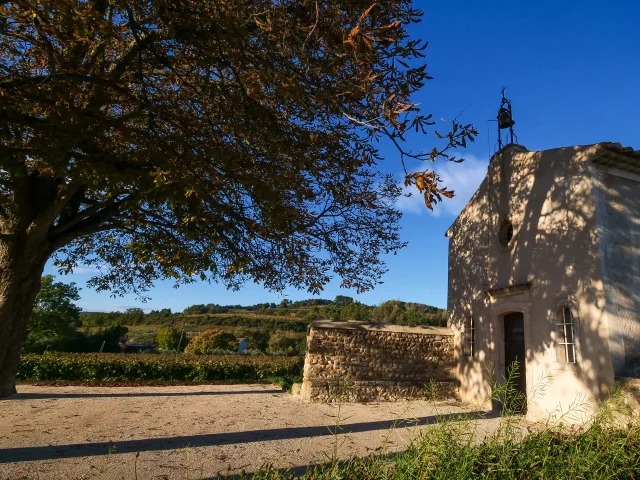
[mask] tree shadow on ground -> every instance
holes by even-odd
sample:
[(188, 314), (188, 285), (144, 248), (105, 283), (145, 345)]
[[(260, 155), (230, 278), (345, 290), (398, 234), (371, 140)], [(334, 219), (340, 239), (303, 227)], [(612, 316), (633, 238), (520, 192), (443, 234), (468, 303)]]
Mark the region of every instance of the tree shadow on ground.
[(153, 451), (173, 450), (187, 447), (207, 447), (247, 443), (329, 436), (335, 433), (339, 435), (358, 433), (395, 428), (426, 425), (445, 420), (456, 421), (463, 415), (466, 421), (470, 415), (476, 418), (495, 418), (496, 414), (481, 411), (462, 414), (433, 415), (408, 419), (376, 421), (341, 425), (339, 429), (334, 425), (282, 428), (235, 432), (223, 432), (212, 434), (130, 440), (123, 441), (41, 446), (0, 449), (0, 464), (6, 463), (83, 457)]
[(209, 396), (230, 395), (253, 394), (275, 394), (282, 393), (283, 389), (271, 389), (267, 390), (226, 391), (206, 392), (142, 392), (120, 393), (18, 393), (3, 400), (27, 400), (50, 399), (62, 399), (107, 398), (130, 397), (172, 397), (177, 396), (181, 397), (196, 396)]

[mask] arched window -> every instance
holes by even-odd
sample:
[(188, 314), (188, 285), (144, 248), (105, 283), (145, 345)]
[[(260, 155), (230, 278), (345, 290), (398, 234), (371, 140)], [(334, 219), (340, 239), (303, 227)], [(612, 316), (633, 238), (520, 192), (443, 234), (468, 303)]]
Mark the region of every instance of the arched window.
[(570, 308), (565, 306), (560, 309), (558, 317), (557, 330), (557, 359), (559, 363), (566, 364), (573, 364), (577, 363), (576, 341), (576, 323)]
[(514, 235), (514, 228), (512, 223), (509, 219), (505, 219), (500, 226), (498, 233), (498, 240), (500, 244), (503, 248), (507, 248), (509, 245)]

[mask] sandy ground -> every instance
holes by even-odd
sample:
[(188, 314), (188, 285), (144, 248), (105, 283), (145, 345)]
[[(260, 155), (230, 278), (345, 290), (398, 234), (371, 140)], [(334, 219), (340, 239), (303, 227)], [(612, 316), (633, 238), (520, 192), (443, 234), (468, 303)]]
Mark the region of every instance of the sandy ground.
[[(301, 467), (296, 471), (303, 471), (305, 466), (327, 462), (335, 450), (341, 459), (400, 449), (439, 415), (464, 412), (462, 404), (416, 402), (334, 405), (308, 404), (272, 385), (213, 385), (146, 387), (63, 387), (18, 385), (18, 394), (0, 402), (0, 479), (206, 479), (242, 471), (255, 472), (268, 462), (277, 467)], [(498, 422), (496, 418), (480, 420), (482, 429), (492, 430)], [(337, 435), (330, 434), (337, 422), (341, 425)], [(422, 426), (407, 426), (416, 421)]]

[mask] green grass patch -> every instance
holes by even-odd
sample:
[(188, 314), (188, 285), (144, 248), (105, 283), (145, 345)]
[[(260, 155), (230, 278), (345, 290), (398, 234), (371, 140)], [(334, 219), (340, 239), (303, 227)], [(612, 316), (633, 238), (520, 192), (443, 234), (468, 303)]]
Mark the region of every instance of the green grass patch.
[[(603, 479), (607, 480), (640, 479), (640, 421), (629, 407), (623, 390), (613, 391), (607, 401), (597, 404), (577, 398), (567, 412), (552, 412), (547, 421), (533, 425), (523, 421), (524, 417), (518, 414), (524, 397), (514, 386), (518, 373), (516, 363), (508, 368), (504, 384), (492, 384), (493, 398), (502, 402), (503, 409), (492, 428), (488, 426), (482, 413), (436, 414), (435, 422), (416, 433), (394, 431), (412, 423), (412, 418), (399, 421), (385, 436), (390, 440), (397, 433), (410, 436), (412, 440), (408, 448), (401, 452), (391, 452), (385, 447), (376, 455), (341, 462), (339, 451), (344, 442), (342, 431), (348, 431), (349, 425), (341, 425), (340, 403), (337, 407), (336, 422), (330, 431), (334, 437), (334, 447), (325, 464), (307, 467), (306, 471), (293, 471), (278, 469), (267, 465), (259, 472), (247, 478), (255, 480), (286, 480), (297, 478), (308, 480), (445, 480), (506, 479), (513, 480), (536, 479), (544, 480), (567, 479)], [(535, 395), (527, 399), (531, 405), (535, 402)], [(573, 420), (584, 419), (582, 424), (573, 424)], [(565, 422), (572, 418), (570, 427)], [(432, 388), (427, 384), (425, 392)]]
[(426, 480), (527, 479), (602, 479), (615, 480), (640, 478), (640, 427), (638, 423), (622, 427), (596, 425), (577, 433), (567, 433), (557, 429), (547, 429), (519, 438), (515, 434), (490, 436), (480, 443), (473, 440), (472, 430), (463, 430), (451, 426), (451, 422), (445, 421), (440, 425), (432, 426), (405, 451), (395, 454), (387, 454), (354, 459), (341, 462), (335, 461), (308, 469), (305, 473), (283, 470), (267, 467), (251, 477), (240, 477), (255, 480), (286, 480), (297, 478), (308, 480), (399, 480), (422, 479)]

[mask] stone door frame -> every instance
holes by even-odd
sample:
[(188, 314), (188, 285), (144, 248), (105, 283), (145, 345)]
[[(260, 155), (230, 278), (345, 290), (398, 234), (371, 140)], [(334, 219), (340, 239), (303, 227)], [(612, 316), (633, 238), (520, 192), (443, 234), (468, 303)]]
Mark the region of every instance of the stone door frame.
[(496, 366), (494, 379), (499, 385), (504, 382), (505, 368), (504, 325), (504, 316), (509, 313), (520, 312), (523, 316), (525, 343), (525, 375), (527, 390), (527, 399), (529, 399), (529, 391), (534, 383), (534, 377), (532, 369), (530, 352), (532, 352), (530, 324), (531, 326), (530, 284), (487, 291), (490, 301), (490, 308), (492, 329), (494, 333), (492, 340), (495, 346), (492, 362)]

